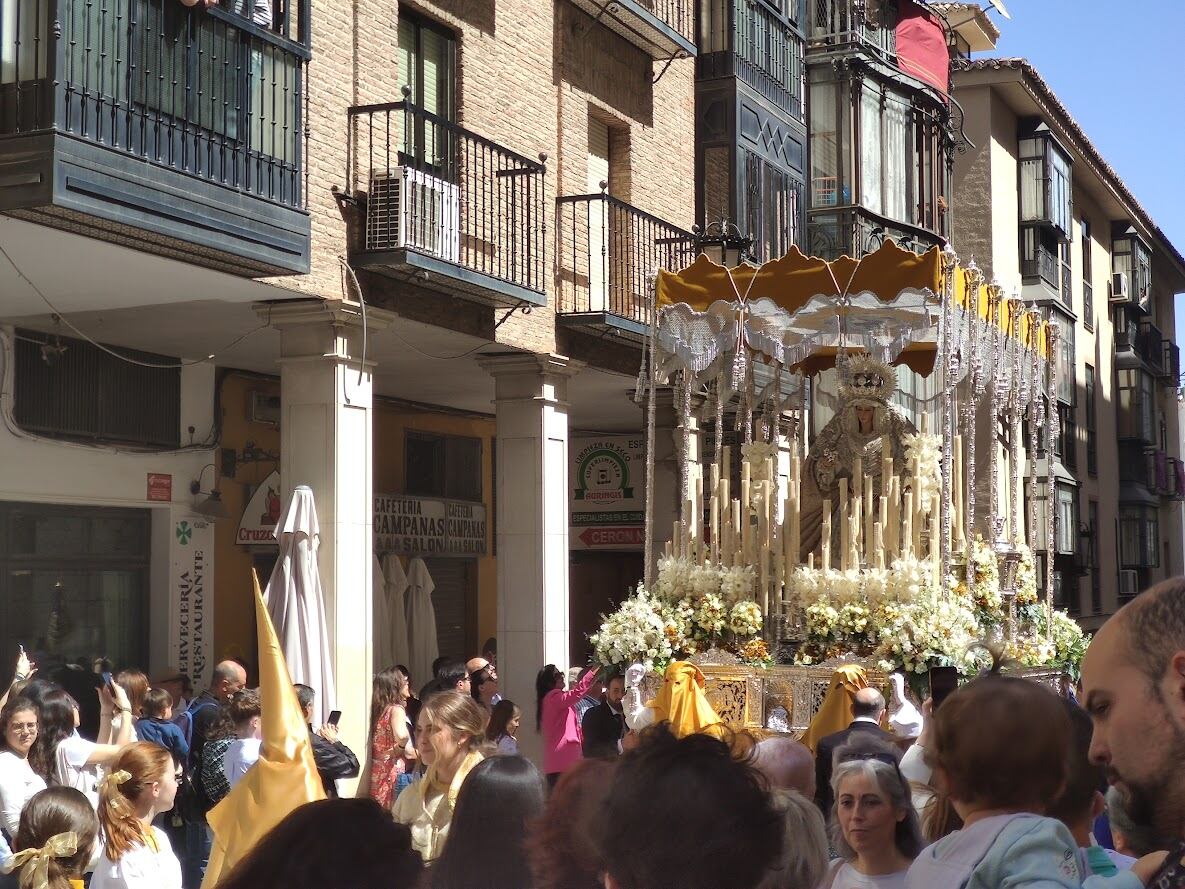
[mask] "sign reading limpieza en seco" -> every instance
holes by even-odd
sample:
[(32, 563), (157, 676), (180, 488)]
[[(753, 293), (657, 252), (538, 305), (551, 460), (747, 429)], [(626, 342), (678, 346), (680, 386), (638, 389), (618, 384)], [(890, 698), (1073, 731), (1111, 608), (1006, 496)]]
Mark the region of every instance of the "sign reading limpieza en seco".
[(410, 555), (468, 557), (485, 555), (487, 551), (487, 531), (486, 510), (483, 504), (408, 496), (379, 494), (374, 499), (374, 522), (375, 548), (377, 552)]
[(645, 540), (644, 523), (645, 439), (632, 436), (607, 435), (595, 437), (569, 439), (571, 483), (569, 547), (574, 549), (631, 551), (643, 549)]

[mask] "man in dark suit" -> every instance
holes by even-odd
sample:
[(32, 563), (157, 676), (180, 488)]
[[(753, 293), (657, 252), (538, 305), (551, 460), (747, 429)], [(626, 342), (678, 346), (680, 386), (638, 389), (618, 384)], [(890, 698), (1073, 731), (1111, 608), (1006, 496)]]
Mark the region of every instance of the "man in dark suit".
[(831, 781), (835, 751), (844, 745), (853, 732), (868, 732), (892, 744), (893, 735), (880, 727), (880, 720), (886, 708), (886, 703), (881, 693), (874, 688), (867, 687), (856, 691), (853, 703), (853, 721), (849, 727), (824, 737), (818, 743), (815, 760), (816, 778), (816, 800), (826, 819), (830, 820), (834, 802)]

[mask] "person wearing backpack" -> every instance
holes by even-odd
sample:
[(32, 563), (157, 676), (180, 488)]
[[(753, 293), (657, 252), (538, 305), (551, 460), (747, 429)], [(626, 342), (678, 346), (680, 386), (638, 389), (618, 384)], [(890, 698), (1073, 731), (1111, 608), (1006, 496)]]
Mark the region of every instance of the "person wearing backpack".
[(200, 889), (210, 854), (212, 837), (205, 817), (209, 807), (202, 792), (200, 777), (202, 753), (211, 728), (217, 720), (221, 706), (246, 685), (247, 678), (244, 668), (236, 661), (227, 660), (217, 664), (213, 671), (210, 687), (191, 701), (186, 709), (175, 717), (173, 722), (181, 731), (189, 747), (189, 755), (182, 787), (178, 800), (178, 808), (185, 823), (185, 852), (183, 864), (183, 889)]

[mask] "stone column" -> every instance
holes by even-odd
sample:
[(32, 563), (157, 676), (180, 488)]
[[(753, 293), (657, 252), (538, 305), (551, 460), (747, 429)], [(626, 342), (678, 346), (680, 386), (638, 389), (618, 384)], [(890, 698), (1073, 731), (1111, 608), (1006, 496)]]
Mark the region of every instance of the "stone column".
[[(285, 506), (295, 487), (304, 483), (313, 489), (320, 529), (319, 561), (336, 687), (335, 709), (342, 710), (342, 740), (361, 757), (365, 753), (372, 677), (372, 556), (373, 544), (372, 435), (372, 375), (374, 364), (362, 356), (363, 322), (358, 306), (337, 301), (304, 300), (257, 306), (257, 312), (281, 332), (281, 491)], [(388, 326), (391, 315), (371, 309), (367, 311), (367, 324), (371, 332)]]
[(564, 671), (568, 665), (569, 635), (569, 517), (567, 380), (580, 370), (578, 364), (558, 355), (513, 353), (480, 356), (477, 363), (495, 379), (496, 433), (496, 525), (498, 597), (498, 669), (501, 692), (520, 706), (524, 715), (519, 735), (520, 750), (540, 763), (541, 744), (534, 723), (535, 679), (538, 670), (550, 662)]

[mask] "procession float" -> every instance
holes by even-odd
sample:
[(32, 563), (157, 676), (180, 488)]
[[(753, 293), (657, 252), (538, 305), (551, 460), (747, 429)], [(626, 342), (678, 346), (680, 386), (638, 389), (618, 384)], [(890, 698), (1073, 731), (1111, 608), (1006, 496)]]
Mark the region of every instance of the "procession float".
[[(659, 270), (639, 396), (647, 405), (646, 576), (590, 639), (600, 663), (643, 666), (654, 675), (671, 661), (692, 660), (705, 671), (709, 699), (729, 724), (801, 731), (818, 708), (836, 664), (859, 662), (880, 680), (901, 671), (919, 693), (930, 666), (954, 666), (970, 676), (988, 657), (976, 642), (994, 643), (1016, 664), (1049, 677), (1076, 672), (1086, 642), (1075, 620), (1054, 607), (1052, 574), (1040, 578), (1037, 551), (1053, 552), (1058, 519), (1047, 461), (1057, 426), (1057, 327), (947, 250), (913, 254), (889, 242), (862, 258), (825, 261), (792, 251), (763, 265), (724, 266), (702, 254), (683, 271)], [(661, 387), (671, 387), (678, 412), (679, 508), (670, 528), (657, 529), (654, 495), (655, 399)]]

